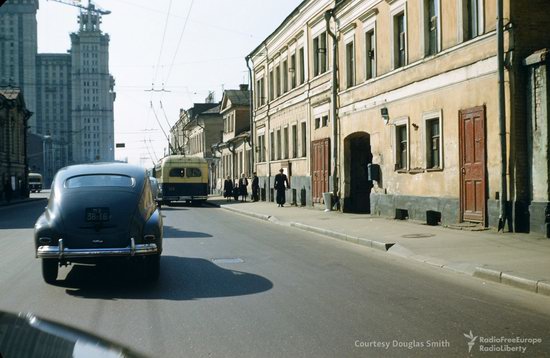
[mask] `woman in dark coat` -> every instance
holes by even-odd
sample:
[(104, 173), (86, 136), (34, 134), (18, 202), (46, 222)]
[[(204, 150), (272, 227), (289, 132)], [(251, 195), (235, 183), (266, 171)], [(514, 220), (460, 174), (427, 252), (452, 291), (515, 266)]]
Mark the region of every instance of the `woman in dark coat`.
[(226, 180), (224, 182), (224, 196), (226, 199), (226, 200), (230, 201), (232, 196), (233, 196), (233, 183), (230, 177), (228, 176)]
[(239, 194), (241, 197), (241, 201), (246, 201), (246, 198), (248, 194), (247, 190), (248, 182), (248, 181), (244, 173), (243, 173), (240, 178), (238, 183), (239, 189)]

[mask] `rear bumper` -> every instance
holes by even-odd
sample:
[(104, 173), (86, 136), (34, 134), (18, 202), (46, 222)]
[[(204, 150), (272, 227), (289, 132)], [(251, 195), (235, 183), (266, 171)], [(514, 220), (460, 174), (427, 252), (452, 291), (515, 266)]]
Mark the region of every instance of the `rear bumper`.
[(79, 249), (72, 249), (64, 247), (62, 239), (59, 242), (59, 246), (38, 246), (36, 256), (38, 258), (64, 259), (79, 258), (108, 257), (127, 256), (135, 256), (159, 254), (159, 250), (156, 244), (153, 243), (149, 244), (135, 244), (133, 239), (131, 239), (131, 245), (123, 248), (101, 248)]

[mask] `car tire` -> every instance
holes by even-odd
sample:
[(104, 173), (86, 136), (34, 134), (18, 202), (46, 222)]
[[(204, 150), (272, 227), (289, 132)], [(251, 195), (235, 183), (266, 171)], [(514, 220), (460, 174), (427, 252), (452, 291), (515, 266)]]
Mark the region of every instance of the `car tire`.
[(58, 263), (56, 259), (42, 259), (42, 275), (45, 282), (51, 284), (55, 283), (57, 278), (59, 266)]
[(149, 281), (154, 282), (158, 280), (160, 275), (160, 254), (147, 256), (146, 255), (144, 268), (145, 270), (145, 278)]

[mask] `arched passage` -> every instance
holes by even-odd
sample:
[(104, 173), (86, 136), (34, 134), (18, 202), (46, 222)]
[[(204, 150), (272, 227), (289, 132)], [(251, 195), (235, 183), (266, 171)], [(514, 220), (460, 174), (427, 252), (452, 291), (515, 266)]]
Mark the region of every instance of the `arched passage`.
[(344, 202), (344, 211), (356, 213), (370, 213), (370, 194), (372, 187), (372, 181), (368, 180), (367, 166), (372, 162), (372, 157), (370, 141), (370, 135), (365, 132), (357, 132), (345, 137), (344, 144), (345, 170), (347, 181), (348, 190), (346, 190)]

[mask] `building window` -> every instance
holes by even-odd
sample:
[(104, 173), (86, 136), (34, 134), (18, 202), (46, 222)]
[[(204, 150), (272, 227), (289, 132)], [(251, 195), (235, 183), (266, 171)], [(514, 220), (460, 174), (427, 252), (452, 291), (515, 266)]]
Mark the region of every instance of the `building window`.
[(283, 157), (284, 159), (288, 159), (289, 157), (289, 134), (288, 127), (285, 127), (283, 130)]
[(305, 56), (304, 49), (303, 47), (299, 49), (299, 60), (300, 72), (299, 70), (300, 76), (300, 82), (298, 83), (303, 84), (305, 81)]
[(370, 79), (376, 76), (376, 50), (375, 52), (376, 44), (374, 28), (369, 31), (365, 33), (365, 42), (366, 74), (366, 80)]
[(326, 116), (322, 116), (322, 127), (324, 127), (328, 126), (329, 119), (328, 115), (324, 115)]
[(273, 70), (270, 70), (269, 73), (269, 99), (272, 100), (274, 99), (275, 90), (274, 87), (274, 77)]
[(321, 119), (322, 118), (318, 117), (316, 118), (315, 119), (315, 129), (319, 129), (321, 126)]
[(276, 147), (277, 153), (277, 157), (276, 155), (277, 160), (280, 160), (282, 155), (282, 151), (281, 134), (281, 129), (277, 130), (277, 149)]
[(350, 42), (346, 44), (346, 78), (347, 88), (352, 87), (355, 85), (355, 58), (354, 41), (350, 41)]
[(314, 77), (327, 71), (327, 55), (328, 57), (327, 48), (327, 39), (326, 32), (322, 32), (321, 34), (314, 38), (313, 43), (314, 70)]
[(279, 97), (281, 94), (281, 72), (280, 67), (278, 64), (275, 69), (275, 97)]
[(394, 16), (394, 67), (397, 68), (405, 66), (406, 62), (406, 30), (405, 15), (404, 11)]
[(307, 134), (306, 127), (307, 129), (306, 122), (302, 122), (301, 125), (301, 155), (302, 157), (306, 157), (307, 155)]
[(257, 143), (258, 149), (258, 161), (261, 162), (265, 162), (265, 135), (261, 135), (259, 136), (258, 137), (258, 145)]
[(484, 14), (483, 7), (483, 0), (463, 0), (463, 37), (465, 41), (475, 38), (483, 33), (483, 18)]
[(408, 135), (407, 124), (399, 124), (401, 125), (396, 125), (395, 130), (396, 130), (395, 135), (396, 153), (395, 170), (407, 170), (408, 164)]
[(434, 55), (439, 51), (439, 34), (440, 30), (439, 19), (439, 0), (424, 0), (424, 8), (425, 46), (425, 54), (429, 56)]
[(297, 125), (293, 125), (292, 128), (292, 158), (296, 158), (297, 156), (298, 137), (297, 130)]
[(425, 126), (425, 142), (426, 164), (426, 169), (443, 169), (443, 148), (442, 144), (441, 121), (441, 111), (436, 111), (424, 115), (423, 117)]
[(288, 90), (288, 72), (289, 74), (288, 68), (288, 64), (287, 60), (284, 60), (282, 64), (282, 71), (281, 76), (282, 76), (281, 80), (282, 86), (282, 93), (286, 93)]
[(289, 70), (291, 79), (290, 84), (290, 88), (292, 89), (296, 87), (296, 55), (295, 53), (291, 55), (290, 60), (290, 66)]

